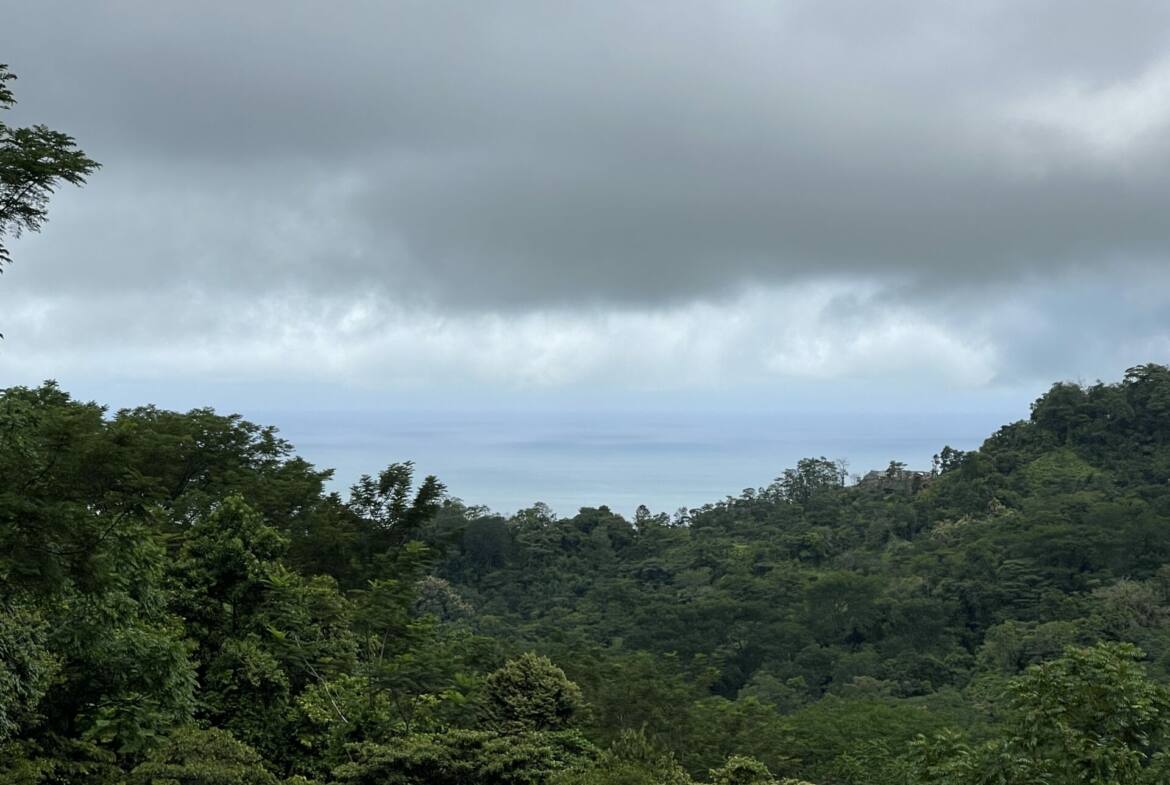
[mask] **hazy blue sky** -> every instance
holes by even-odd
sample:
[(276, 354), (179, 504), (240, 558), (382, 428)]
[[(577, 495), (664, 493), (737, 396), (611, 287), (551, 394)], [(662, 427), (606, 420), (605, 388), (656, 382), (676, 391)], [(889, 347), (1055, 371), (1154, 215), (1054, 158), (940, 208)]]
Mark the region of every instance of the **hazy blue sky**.
[(767, 481), (803, 454), (849, 457), (858, 471), (895, 457), (919, 465), (945, 442), (970, 448), (1057, 379), (1116, 379), (1129, 365), (1170, 358), (1170, 3), (1119, 2), (601, 2), (56, 2), (45, 0), (4, 9), (0, 56), (19, 77), (13, 123), (43, 122), (70, 132), (105, 166), (83, 190), (60, 193), (45, 231), (12, 244), (16, 262), (0, 280), (0, 385), (55, 378), (80, 396), (122, 405), (150, 401), (177, 407), (209, 404), (275, 424), (344, 481), (403, 457), (441, 475), (459, 497), (509, 510), (542, 498), (565, 512), (580, 503), (691, 505)]

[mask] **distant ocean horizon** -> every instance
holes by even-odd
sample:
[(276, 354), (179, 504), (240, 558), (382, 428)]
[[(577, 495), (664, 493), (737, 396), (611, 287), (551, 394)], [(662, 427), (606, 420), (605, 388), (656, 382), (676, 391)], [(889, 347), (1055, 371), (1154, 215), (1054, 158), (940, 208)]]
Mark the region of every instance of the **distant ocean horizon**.
[(930, 469), (932, 456), (945, 445), (966, 450), (978, 447), (991, 433), (1020, 414), (888, 413), (627, 412), (498, 411), (494, 412), (400, 411), (386, 412), (352, 411), (252, 413), (258, 422), (276, 425), (301, 456), (322, 468), (334, 468), (333, 488), (344, 493), (363, 473), (374, 474), (390, 462), (413, 460), (419, 477), (434, 473), (452, 494), (470, 505), (484, 505), (504, 515), (543, 501), (564, 517), (582, 508), (605, 505), (628, 518), (641, 503), (655, 512), (673, 513), (680, 507), (694, 508), (768, 484), (803, 457), (818, 456), (847, 460), (850, 474), (861, 474), (899, 460), (914, 469)]

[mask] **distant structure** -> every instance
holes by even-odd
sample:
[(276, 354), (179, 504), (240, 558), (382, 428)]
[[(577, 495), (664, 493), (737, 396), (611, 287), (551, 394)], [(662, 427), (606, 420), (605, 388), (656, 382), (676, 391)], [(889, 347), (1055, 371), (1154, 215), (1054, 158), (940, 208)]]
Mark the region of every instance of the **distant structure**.
[(868, 472), (860, 479), (859, 486), (878, 490), (908, 493), (916, 493), (932, 481), (936, 475), (933, 471), (925, 470), (912, 470), (899, 463), (893, 462), (888, 468), (883, 470), (872, 470)]

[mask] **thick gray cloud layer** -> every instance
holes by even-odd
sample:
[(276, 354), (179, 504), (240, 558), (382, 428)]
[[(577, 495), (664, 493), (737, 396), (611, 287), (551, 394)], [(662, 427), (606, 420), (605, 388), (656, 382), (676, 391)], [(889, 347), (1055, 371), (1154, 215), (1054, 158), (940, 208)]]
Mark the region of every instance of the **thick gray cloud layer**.
[[(125, 308), (85, 309), (96, 300), (150, 291), (156, 298), (136, 324), (117, 323), (117, 333), (146, 346), (151, 336), (218, 336), (224, 345), (260, 334), (265, 345), (349, 336), (366, 347), (359, 363), (383, 356), (404, 322), (425, 325), (453, 366), (486, 355), (506, 364), (566, 354), (532, 370), (532, 378), (556, 380), (618, 344), (618, 368), (645, 364), (627, 348), (656, 323), (665, 337), (645, 348), (671, 360), (680, 335), (707, 342), (717, 365), (744, 342), (756, 348), (736, 368), (819, 375), (869, 366), (917, 346), (921, 362), (953, 365), (955, 378), (983, 382), (1031, 366), (1043, 373), (1077, 373), (1083, 352), (1109, 368), (1165, 352), (1168, 298), (1159, 297), (1170, 242), (1170, 5), (1163, 2), (1024, 2), (450, 3), (428, 2), (27, 3), (5, 10), (0, 55), (18, 74), (19, 117), (69, 129), (107, 167), (81, 193), (64, 195), (45, 234), (18, 249), (36, 270), (4, 277), (8, 309), (33, 329), (44, 352), (60, 338), (36, 312), (67, 314), (68, 330), (97, 334)], [(482, 351), (494, 329), (510, 351)]]

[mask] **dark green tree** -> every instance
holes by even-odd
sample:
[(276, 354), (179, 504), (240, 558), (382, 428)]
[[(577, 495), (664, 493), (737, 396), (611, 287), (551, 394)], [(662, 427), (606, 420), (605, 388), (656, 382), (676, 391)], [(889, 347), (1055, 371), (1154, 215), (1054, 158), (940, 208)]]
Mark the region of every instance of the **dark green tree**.
[(644, 730), (625, 729), (616, 740), (593, 761), (556, 775), (552, 780), (553, 785), (692, 785), (692, 780), (670, 752), (655, 746), (647, 737)]
[(766, 765), (753, 758), (740, 755), (733, 755), (721, 766), (710, 771), (711, 785), (779, 785)]
[(1165, 782), (1170, 769), (1165, 750), (1170, 729), (1170, 705), (1167, 688), (1150, 680), (1141, 662), (1144, 653), (1130, 644), (1104, 643), (1089, 647), (1069, 648), (1060, 658), (1030, 667), (1023, 675), (1012, 681), (1007, 692), (1007, 721), (1000, 736), (979, 746), (971, 746), (959, 734), (949, 731), (916, 741), (909, 757), (912, 782), (924, 785), (980, 785), (991, 782), (1019, 785), (1038, 783), (1076, 783), (1086, 785), (1152, 785)]
[(486, 679), (486, 714), (493, 725), (503, 731), (542, 730), (560, 730), (568, 727), (581, 707), (582, 701), (580, 688), (567, 678), (562, 670), (545, 657), (530, 652), (511, 660)]
[(803, 505), (807, 504), (814, 496), (827, 490), (838, 488), (844, 484), (844, 472), (842, 463), (832, 461), (823, 456), (818, 458), (806, 458), (799, 460), (795, 468), (785, 470), (782, 476), (776, 480), (774, 487), (785, 499)]
[(133, 770), (130, 777), (130, 785), (171, 785), (178, 782), (184, 785), (277, 785), (277, 779), (264, 766), (262, 759), (253, 749), (233, 738), (230, 733), (215, 729), (202, 730), (194, 727), (184, 727), (177, 730), (148, 756), (147, 760)]
[(482, 731), (453, 730), (446, 733), (413, 734), (388, 744), (355, 744), (349, 749), (350, 760), (335, 769), (336, 780), (347, 785), (543, 785), (558, 772), (579, 766), (595, 754), (596, 750), (576, 732), (532, 732), (504, 734)]

